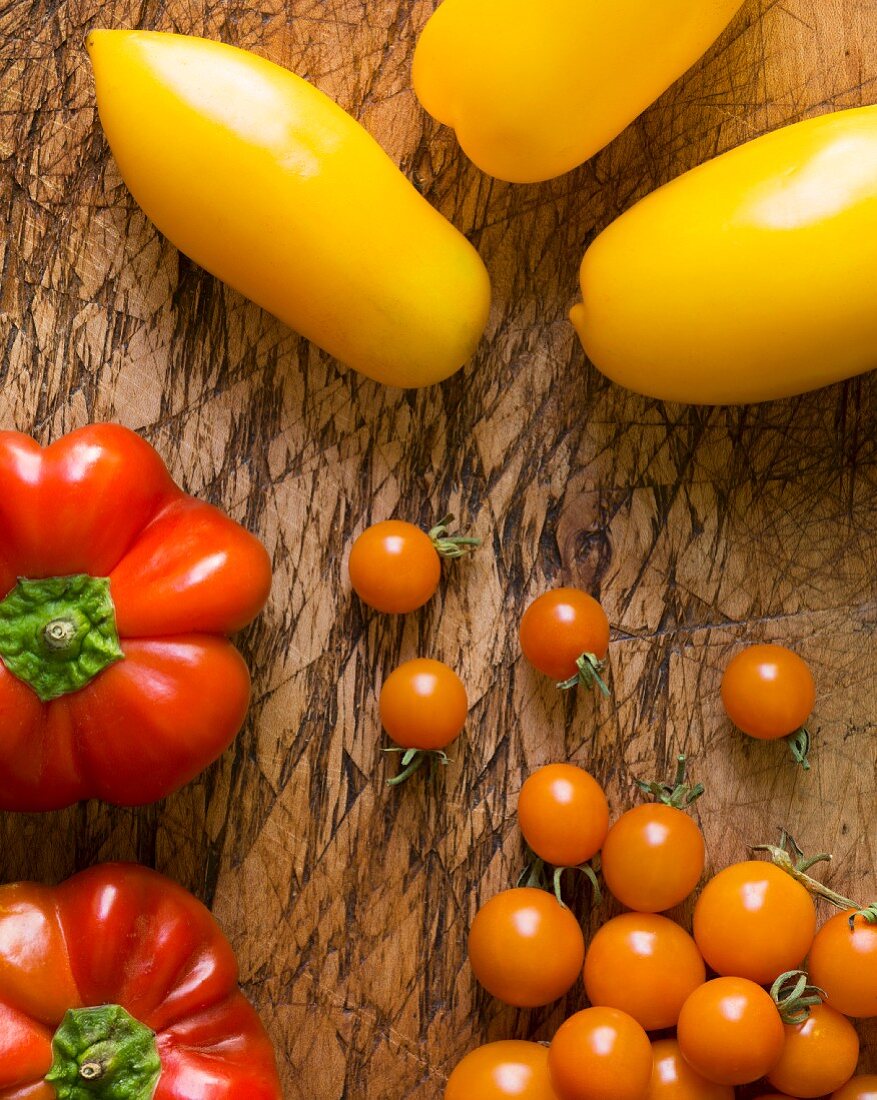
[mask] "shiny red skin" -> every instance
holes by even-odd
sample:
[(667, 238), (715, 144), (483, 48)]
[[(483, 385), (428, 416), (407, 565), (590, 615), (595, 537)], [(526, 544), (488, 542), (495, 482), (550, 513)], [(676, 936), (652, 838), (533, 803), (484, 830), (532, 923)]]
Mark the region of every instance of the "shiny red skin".
[(0, 887), (0, 1096), (14, 1100), (55, 1100), (55, 1090), (42, 1080), (52, 1064), (51, 1038), (67, 1009), (117, 1003), (155, 1032), (163, 1070), (152, 1100), (281, 1100), (282, 1095), (272, 1046), (253, 1008), (238, 989), (238, 971), (232, 949), (208, 910), (184, 889), (151, 870), (131, 864), (105, 864), (77, 874), (55, 889), (24, 882)]
[(0, 809), (36, 811), (56, 809), (93, 796), (122, 805), (144, 804), (162, 798), (191, 780), (225, 750), (243, 723), (250, 697), (250, 677), (243, 659), (226, 637), (249, 623), (263, 607), (271, 587), (271, 562), (259, 541), (220, 511), (183, 493), (174, 483), (157, 452), (134, 432), (107, 423), (74, 431), (43, 450), (27, 435), (0, 432), (0, 599), (6, 596), (22, 576), (34, 579), (83, 573), (109, 578), (124, 659), (108, 667), (79, 691), (45, 703), (0, 662)]
[(520, 641), (525, 656), (536, 669), (558, 681), (564, 681), (576, 675), (578, 658), (589, 652), (601, 661), (606, 657), (610, 636), (610, 628), (607, 616), (598, 602), (586, 592), (572, 588), (559, 588), (545, 593), (533, 601), (525, 611), (520, 624)]

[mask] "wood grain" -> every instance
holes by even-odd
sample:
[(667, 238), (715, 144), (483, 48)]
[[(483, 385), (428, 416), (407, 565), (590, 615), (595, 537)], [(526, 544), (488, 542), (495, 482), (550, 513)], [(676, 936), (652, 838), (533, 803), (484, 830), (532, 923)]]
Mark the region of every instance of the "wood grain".
[[(137, 812), (87, 804), (61, 814), (0, 819), (0, 877), (56, 880), (99, 859), (137, 858), (173, 876), (212, 905), (239, 952), (244, 983), (277, 1043), (287, 1097), (311, 1100), (435, 1100), (457, 1058), (484, 1038), (549, 1034), (583, 994), (544, 1012), (514, 1013), (476, 990), (464, 956), (466, 926), (479, 903), (512, 880), (523, 856), (513, 811), (522, 778), (540, 763), (569, 757), (607, 783), (615, 812), (633, 800), (632, 776), (664, 771), (681, 748), (710, 789), (697, 810), (716, 867), (788, 825), (805, 847), (834, 849), (833, 885), (867, 899), (875, 893), (877, 476), (874, 375), (800, 398), (747, 409), (693, 409), (651, 402), (613, 387), (585, 363), (567, 320), (581, 252), (594, 233), (643, 194), (703, 159), (770, 128), (823, 111), (872, 101), (877, 90), (877, 4), (872, 0), (750, 0), (709, 56), (591, 164), (554, 183), (520, 188), (487, 180), (462, 157), (451, 134), (423, 116), (409, 87), (412, 48), (432, 0), (225, 0), (0, 0), (0, 424), (49, 440), (89, 420), (119, 419), (156, 444), (185, 488), (223, 506), (266, 539), (277, 570), (271, 605), (242, 641), (256, 680), (252, 713), (234, 748), (207, 775), (162, 805)], [(495, 306), (480, 356), (459, 375), (429, 392), (401, 394), (354, 376), (181, 257), (146, 221), (121, 183), (97, 122), (83, 38), (92, 26), (160, 28), (213, 36), (260, 52), (308, 77), (355, 113), (435, 202), (480, 248), (495, 282)], [(375, 697), (384, 673), (412, 654), (436, 655), (460, 669), (474, 703), (467, 733), (438, 787), (387, 792)], [(353, 537), (371, 521), (394, 514), (424, 523), (451, 510), (487, 540), (478, 557), (449, 571), (438, 599), (402, 622), (370, 614), (348, 593), (344, 560)], [(723, 719), (717, 691), (722, 668), (740, 642), (787, 641), (811, 662), (819, 684), (813, 773), (786, 766), (780, 749), (744, 742)], [(556, 582), (579, 584), (601, 597), (613, 623), (611, 703), (561, 696), (521, 662), (515, 626), (528, 599)], [(864, 1066), (877, 1072), (877, 1033), (867, 1027)]]

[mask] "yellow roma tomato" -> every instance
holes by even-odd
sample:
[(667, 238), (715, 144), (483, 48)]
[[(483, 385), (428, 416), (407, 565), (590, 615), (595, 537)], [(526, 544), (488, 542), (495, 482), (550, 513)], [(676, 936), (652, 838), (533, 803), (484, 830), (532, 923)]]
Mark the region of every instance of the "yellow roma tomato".
[(812, 1007), (806, 1020), (802, 1024), (785, 1024), (786, 1040), (781, 1058), (768, 1076), (770, 1084), (788, 1094), (800, 1098), (817, 1098), (829, 1093), (845, 1084), (854, 1073), (859, 1057), (860, 1043), (855, 1029), (847, 1018), (824, 1003)]
[(675, 1039), (663, 1039), (652, 1043), (653, 1065), (651, 1082), (645, 1100), (734, 1100), (734, 1091), (732, 1087), (710, 1082), (695, 1071), (685, 1060)]
[[(759, 984), (769, 984), (782, 974), (796, 969), (802, 964), (812, 944), (816, 926), (816, 913), (812, 898), (804, 887), (779, 868), (765, 861), (753, 860), (726, 867), (706, 884), (696, 904), (693, 923), (694, 937), (707, 964), (720, 975), (748, 978)], [(819, 984), (815, 976), (811, 974), (814, 984)]]
[(545, 1005), (563, 996), (572, 986), (580, 974), (584, 957), (584, 938), (578, 922), (569, 909), (562, 906), (553, 895), (538, 889), (523, 887), (503, 891), (486, 902), (478, 912), (471, 926), (468, 941), (470, 963), (477, 979), (491, 995), (507, 1004), (527, 1008)]
[(569, 171), (604, 147), (695, 62), (714, 41), (740, 7), (742, 0), (663, 0), (658, 4), (644, 0), (537, 0), (445, 0), (426, 25), (415, 52), (413, 74), (415, 90), (426, 111), (453, 128), (464, 151), (485, 172), (511, 182), (531, 182), (548, 179)]
[(151, 221), (184, 253), (346, 364), (387, 385), (414, 387), (429, 385), (449, 376), (471, 357), (486, 324), (490, 293), (487, 272), (470, 243), (421, 197), (368, 133), (327, 96), (298, 76), (245, 50), (193, 37), (152, 32), (98, 30), (88, 36), (100, 118), (123, 179)]
[(699, 986), (683, 1005), (678, 1024), (677, 1037), (683, 1056), (692, 1067), (709, 1080), (726, 1085), (740, 1085), (754, 1082), (771, 1071), (781, 1057), (785, 1041), (784, 1027), (775, 1003), (765, 989), (745, 979), (722, 977)]
[(549, 1065), (552, 1082), (560, 1100), (645, 1100), (652, 1067), (651, 1047), (647, 1035), (637, 1022), (623, 1012), (611, 1008), (593, 1007), (577, 1013), (565, 1021), (556, 1033), (549, 1050)]
[(877, 1075), (858, 1075), (832, 1094), (831, 1100), (877, 1100)]
[(832, 1007), (846, 1015), (858, 1018), (877, 1018), (877, 923), (866, 920), (864, 916), (856, 916), (851, 928), (849, 912), (841, 912), (828, 920), (817, 933), (810, 952), (809, 969), (811, 982), (825, 992)]
[(587, 771), (573, 764), (550, 764), (537, 770), (523, 783), (518, 802), (518, 821), (527, 844), (537, 857), (556, 867), (574, 867), (589, 861), (599, 850), (606, 836), (609, 825), (608, 803), (603, 789)]
[(608, 227), (587, 250), (580, 270), (583, 301), (570, 314), (591, 362), (613, 380), (635, 391), (666, 400), (699, 404), (749, 403), (801, 393), (877, 367), (877, 317), (872, 290), (877, 282), (877, 106), (820, 116), (762, 137), (697, 168), (645, 198)]
[(692, 937), (676, 923), (664, 917), (652, 914), (626, 913), (608, 921), (596, 933), (588, 946), (584, 968), (584, 980), (587, 996), (592, 1005), (616, 1008), (630, 1015), (647, 1031), (669, 1028), (676, 1025), (682, 1006), (693, 991), (706, 980), (704, 961)]
[(452, 1072), (445, 1089), (444, 1100), (541, 1100), (557, 1100), (551, 1084), (548, 1065), (548, 1048), (538, 1043), (511, 1040), (491, 1043), (475, 1049), (465, 1056)]

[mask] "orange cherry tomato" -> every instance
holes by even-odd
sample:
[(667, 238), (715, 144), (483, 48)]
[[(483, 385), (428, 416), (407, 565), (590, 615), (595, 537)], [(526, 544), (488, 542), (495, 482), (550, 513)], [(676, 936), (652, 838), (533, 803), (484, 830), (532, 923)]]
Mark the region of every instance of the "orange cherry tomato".
[(693, 938), (676, 923), (662, 916), (651, 914), (627, 913), (610, 920), (597, 931), (587, 950), (584, 968), (584, 979), (587, 996), (592, 1005), (616, 1008), (628, 1014), (647, 1031), (675, 1027), (682, 1006), (694, 989), (703, 984), (706, 976), (703, 960)]
[(454, 671), (442, 662), (422, 658), (408, 661), (396, 668), (384, 682), (380, 693), (379, 706), (381, 721), (390, 738), (401, 747), (427, 751), (443, 749), (460, 735), (465, 724), (468, 708), (468, 700), (464, 686)]
[(710, 1082), (695, 1071), (684, 1059), (676, 1039), (663, 1039), (652, 1043), (653, 1065), (651, 1082), (645, 1100), (734, 1100), (734, 1091), (732, 1087)]
[(877, 1075), (857, 1075), (832, 1094), (831, 1100), (877, 1100)]
[(724, 705), (730, 719), (744, 733), (761, 740), (773, 740), (788, 736), (803, 727), (811, 713), (815, 702), (815, 686), (809, 667), (797, 654), (781, 645), (753, 645), (738, 653), (728, 665), (722, 679), (721, 692)]
[(584, 958), (584, 939), (580, 926), (570, 910), (560, 905), (554, 896), (542, 890), (524, 887), (504, 891), (487, 901), (477, 913), (470, 930), (468, 942), (470, 963), (477, 979), (491, 995), (510, 1005), (529, 1008), (545, 1005), (565, 995), (580, 975)]
[(812, 944), (816, 926), (815, 906), (807, 890), (779, 868), (765, 861), (745, 861), (724, 869), (707, 883), (696, 904), (694, 915), (694, 937), (707, 964), (720, 975), (743, 977), (764, 986), (782, 974), (800, 967)]
[(810, 980), (827, 994), (830, 1005), (843, 1014), (857, 1018), (869, 1018), (877, 1016), (877, 923), (870, 923), (862, 916), (855, 916), (854, 927), (850, 927), (850, 912), (841, 912), (828, 920), (817, 933), (810, 952), (809, 964)]
[(647, 1035), (637, 1022), (625, 1013), (610, 1008), (594, 1007), (578, 1012), (567, 1020), (556, 1033), (549, 1049), (549, 1067), (554, 1088), (560, 1100), (645, 1100), (652, 1070), (652, 1051)]
[[(590, 655), (598, 664), (606, 658), (609, 642), (609, 622), (600, 604), (585, 592), (572, 588), (561, 588), (545, 593), (532, 602), (523, 615), (520, 626), (520, 639), (523, 652), (527, 659), (536, 669), (557, 681), (570, 681), (578, 677), (590, 684), (594, 682), (587, 670), (592, 664), (585, 655)], [(583, 668), (579, 662), (582, 657), (586, 658)]]
[(350, 553), (348, 567), (352, 587), (363, 602), (381, 612), (403, 614), (421, 607), (432, 597), (439, 583), (441, 572), (440, 558), (432, 541), (427, 533), (410, 523), (397, 520), (386, 520), (367, 528), (355, 541)]
[(770, 1084), (796, 1098), (816, 1098), (831, 1092), (846, 1083), (855, 1071), (859, 1056), (860, 1044), (856, 1030), (846, 1017), (827, 1005), (822, 1004), (811, 1007), (809, 1016), (803, 1023), (785, 1025), (785, 1045), (780, 1059), (768, 1076)]
[(695, 888), (703, 872), (705, 855), (703, 834), (697, 824), (683, 810), (661, 803), (640, 805), (624, 813), (611, 827), (602, 848), (601, 865), (603, 876), (610, 892), (625, 906), (639, 912), (661, 912), (682, 902)]
[(538, 1043), (521, 1041), (500, 1041), (481, 1046), (465, 1056), (452, 1072), (445, 1089), (444, 1100), (537, 1100), (556, 1100), (556, 1095), (551, 1084), (548, 1066), (548, 1048)]
[(709, 1080), (726, 1085), (739, 1085), (751, 1083), (768, 1074), (780, 1059), (785, 1041), (784, 1026), (775, 1003), (767, 992), (755, 983), (743, 978), (723, 977), (708, 982), (694, 990), (682, 1008), (677, 1029), (677, 1036), (683, 1056), (693, 1068)]
[(542, 767), (527, 778), (520, 792), (518, 804), (518, 821), (525, 840), (535, 855), (549, 864), (559, 867), (575, 867), (590, 860), (600, 849), (609, 829), (609, 808), (604, 790), (591, 775), (580, 767), (569, 764), (553, 764)]

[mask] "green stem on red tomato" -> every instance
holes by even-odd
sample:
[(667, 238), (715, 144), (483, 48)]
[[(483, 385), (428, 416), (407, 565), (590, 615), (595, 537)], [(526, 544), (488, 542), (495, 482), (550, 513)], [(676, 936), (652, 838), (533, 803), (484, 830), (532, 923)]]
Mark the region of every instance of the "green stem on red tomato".
[(685, 754), (678, 754), (676, 772), (673, 783), (664, 783), (657, 781), (648, 782), (637, 779), (634, 780), (636, 786), (644, 793), (652, 796), (659, 802), (676, 809), (682, 809), (693, 804), (705, 791), (703, 784), (699, 783), (694, 786), (690, 786), (687, 781), (687, 759)]
[(788, 971), (779, 976), (772, 985), (770, 993), (785, 1024), (797, 1025), (805, 1022), (809, 1016), (811, 1007), (821, 1004), (828, 997), (824, 990), (809, 984), (809, 976), (805, 970)]
[(108, 578), (77, 575), (36, 580), (22, 579), (0, 603), (0, 659), (13, 675), (30, 686), (44, 703), (82, 689), (105, 668), (124, 657), (116, 628), (115, 611)]
[(781, 832), (780, 845), (757, 845), (752, 847), (752, 851), (768, 853), (774, 864), (807, 889), (811, 895), (822, 898), (842, 911), (852, 911), (850, 917), (850, 927), (854, 927), (856, 917), (860, 917), (869, 923), (877, 923), (877, 902), (864, 907), (832, 890), (807, 873), (814, 866), (820, 863), (830, 862), (834, 858), (828, 853), (820, 853), (808, 858), (790, 834), (784, 828)]
[(450, 558), (458, 558), (472, 552), (482, 544), (482, 539), (477, 537), (470, 537), (451, 534), (449, 525), (453, 523), (455, 517), (451, 513), (441, 518), (438, 523), (429, 530), (428, 535), (436, 551), (440, 556)]
[(55, 1033), (52, 1043), (53, 1063), (45, 1079), (52, 1087), (59, 1100), (151, 1100), (155, 1092), (162, 1068), (154, 1033), (116, 1004), (69, 1010)]
[(602, 677), (604, 671), (606, 667), (606, 661), (599, 658), (593, 653), (587, 652), (579, 657), (576, 662), (577, 672), (568, 679), (557, 684), (558, 689), (569, 690), (579, 686), (592, 690), (596, 688), (605, 696), (610, 696), (610, 690)]

